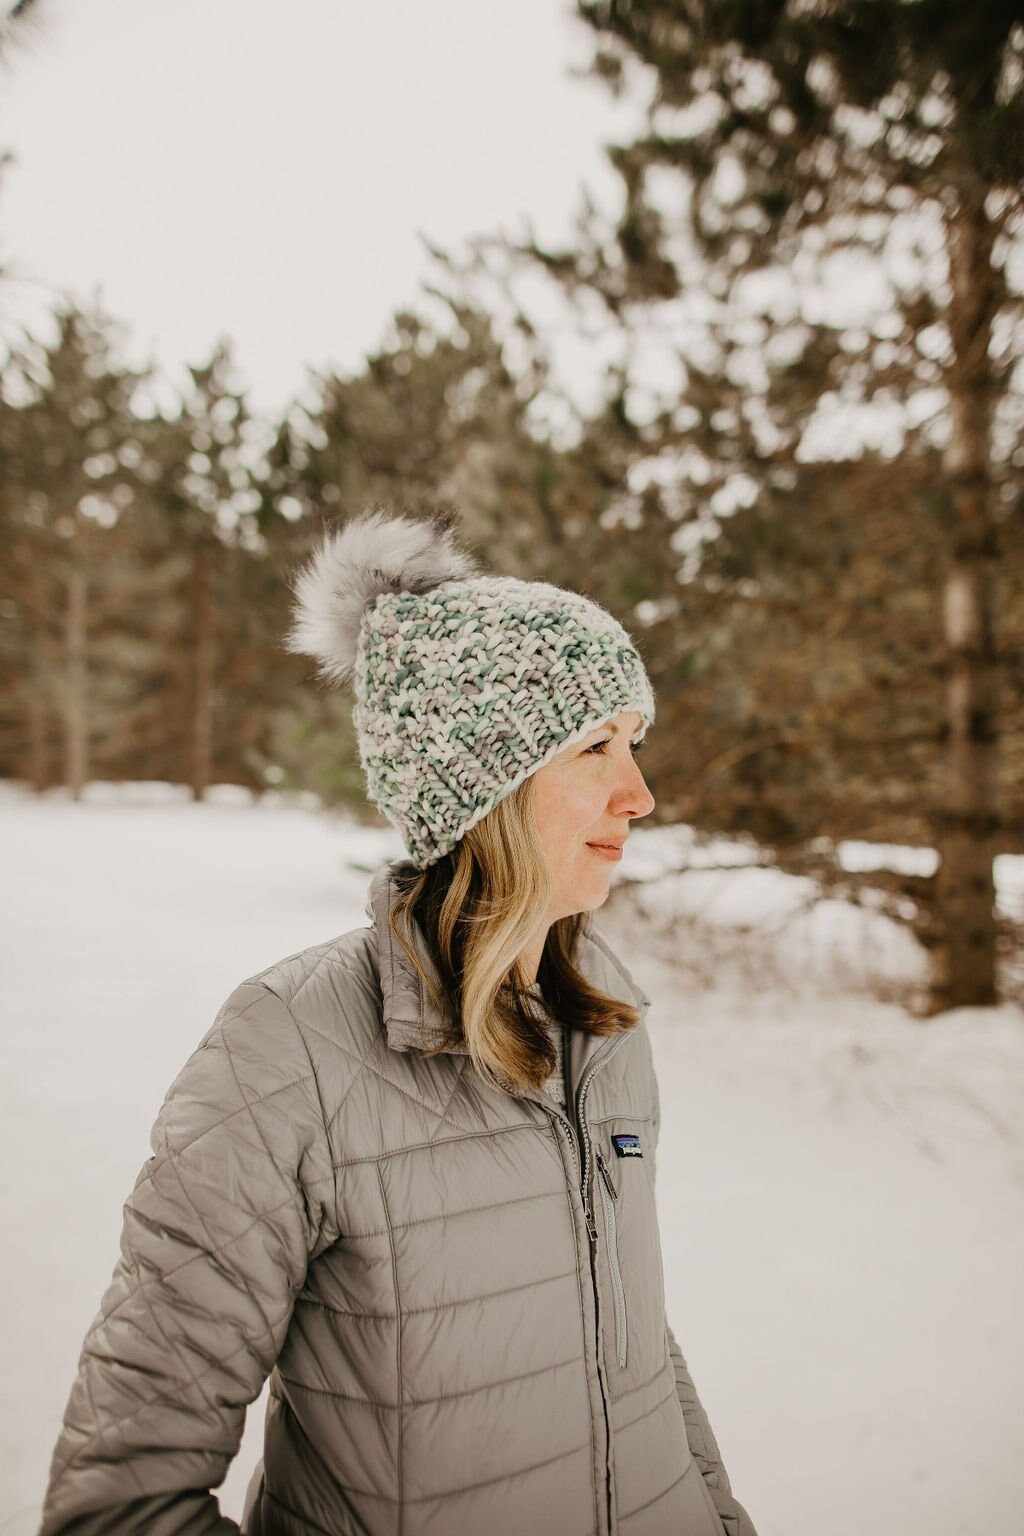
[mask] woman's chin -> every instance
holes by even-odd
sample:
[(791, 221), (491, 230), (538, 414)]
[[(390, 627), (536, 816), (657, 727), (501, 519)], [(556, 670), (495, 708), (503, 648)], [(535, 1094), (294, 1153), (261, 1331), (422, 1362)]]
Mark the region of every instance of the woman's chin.
[(607, 901), (610, 891), (610, 883), (608, 875), (598, 879), (580, 880), (574, 895), (573, 913), (580, 913), (597, 909)]

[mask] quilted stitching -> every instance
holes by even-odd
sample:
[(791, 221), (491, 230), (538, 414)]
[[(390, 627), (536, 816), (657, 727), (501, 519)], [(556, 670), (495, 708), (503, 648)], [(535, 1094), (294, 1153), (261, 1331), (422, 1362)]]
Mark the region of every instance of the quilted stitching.
[(338, 1316), (367, 1321), (391, 1321), (400, 1316), (407, 1317), (437, 1313), (536, 1288), (575, 1276), (576, 1270), (537, 1278), (523, 1284), (458, 1298), (448, 1301), (417, 1307), (402, 1306), (400, 1313), (390, 1312), (364, 1312), (348, 1310), (329, 1304), (318, 1298), (303, 1294), (302, 1298), (304, 1305), (312, 1305)]
[[(459, 1064), (451, 1092), (441, 1113), (438, 1129), (442, 1123), (455, 1125), (457, 1129), (465, 1129), (449, 1118), (449, 1112), (456, 1096), (462, 1085), (463, 1078), (469, 1063), (468, 1059)], [(438, 1135), (436, 1130), (433, 1139)]]
[[(418, 1226), (452, 1221), (464, 1216), (474, 1216), (481, 1211), (492, 1210), (554, 1198), (562, 1199), (562, 1191), (534, 1192), (504, 1200), (453, 1210), (446, 1210), (443, 1214), (420, 1218), (414, 1218), (395, 1224), (390, 1228), (380, 1228), (362, 1232), (346, 1231), (345, 1242), (351, 1243), (386, 1235), (391, 1231), (399, 1230), (405, 1231)], [(432, 1146), (437, 1144), (432, 1142), (422, 1145)]]
[(440, 1492), (406, 1499), (407, 1503), (412, 1504), (435, 1501), (439, 1498), (451, 1497), (468, 1492), (521, 1478), (528, 1474), (559, 1462), (565, 1462), (582, 1451), (591, 1449), (590, 1438), (567, 1451), (560, 1452), (556, 1455), (535, 1460), (494, 1477), (444, 1489)]
[(537, 1125), (531, 1122), (494, 1128), (485, 1132), (466, 1130), (455, 1136), (408, 1142), (382, 1153), (369, 1153), (347, 1159), (334, 1165), (336, 1173), (357, 1167), (361, 1164), (384, 1162), (415, 1152), (450, 1146), (460, 1143), (493, 1140), (519, 1132), (528, 1132), (535, 1136), (537, 1132)]
[[(406, 1398), (400, 1406), (411, 1409), (428, 1406), (434, 1403), (460, 1400), (472, 1396), (494, 1391), (510, 1385), (571, 1367), (580, 1368), (579, 1356), (573, 1355), (567, 1359), (549, 1364), (532, 1371), (521, 1372), (459, 1391), (439, 1394), (428, 1397), (413, 1399)], [(364, 1397), (312, 1385), (280, 1373), (278, 1378), (291, 1388), (340, 1401), (349, 1402), (393, 1412), (399, 1410), (399, 1403)]]
[(361, 1057), (349, 1049), (343, 1042), (319, 1029), (306, 1020), (301, 1027), (323, 1040), (342, 1055), (354, 1059), (357, 1063), (357, 1072), (347, 1087), (341, 1103), (330, 1117), (329, 1128), (334, 1127), (346, 1100), (365, 1072), (369, 1072), (401, 1096), (416, 1105), (438, 1121), (438, 1129), (444, 1123), (457, 1131), (465, 1133), (468, 1128), (451, 1119), (447, 1114), (441, 1113), (387, 1073), (371, 1066), (369, 1059), (377, 1045), (385, 1039), (385, 1033), (383, 1027), (378, 1031)]
[(631, 1519), (663, 1499), (679, 1485), (690, 1470), (689, 1465), (682, 1471), (668, 1486), (641, 1504), (625, 1512), (620, 1512), (620, 1519), (625, 1520)]

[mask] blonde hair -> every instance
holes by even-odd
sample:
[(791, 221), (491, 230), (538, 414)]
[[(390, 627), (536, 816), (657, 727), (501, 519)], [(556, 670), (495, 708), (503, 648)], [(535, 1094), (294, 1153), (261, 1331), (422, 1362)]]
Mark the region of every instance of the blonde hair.
[[(451, 852), (422, 871), (398, 870), (399, 895), (389, 914), (392, 931), (412, 960), (453, 1036), (465, 1040), (475, 1067), (485, 1082), (512, 1093), (542, 1086), (556, 1065), (556, 1054), (542, 1017), (535, 1009), (518, 961), (550, 899), (551, 882), (532, 814), (532, 775), (467, 832)], [(640, 1011), (593, 988), (573, 963), (576, 946), (583, 924), (583, 913), (557, 919), (548, 930), (537, 978), (547, 1005), (558, 1022), (599, 1036), (636, 1026)], [(417, 924), (437, 975), (438, 989), (421, 963), (411, 936), (411, 923)], [(424, 1054), (435, 1055), (444, 1044)]]

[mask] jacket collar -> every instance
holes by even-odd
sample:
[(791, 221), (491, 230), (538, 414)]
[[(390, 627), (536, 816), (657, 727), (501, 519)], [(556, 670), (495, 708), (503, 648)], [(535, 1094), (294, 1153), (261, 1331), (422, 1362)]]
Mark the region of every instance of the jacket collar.
[[(395, 860), (378, 869), (371, 881), (366, 910), (375, 932), (385, 1027), (389, 1046), (394, 1050), (429, 1049), (440, 1045), (451, 1054), (468, 1055), (466, 1044), (451, 1037), (446, 1022), (435, 1008), (422, 981), (405, 950), (392, 933), (388, 918), (396, 897), (395, 874), (405, 861)], [(577, 966), (588, 981), (608, 996), (645, 1010), (651, 1002), (613, 953), (588, 915), (580, 935)], [(437, 975), (421, 932), (417, 925), (413, 936), (418, 957), (433, 981)]]

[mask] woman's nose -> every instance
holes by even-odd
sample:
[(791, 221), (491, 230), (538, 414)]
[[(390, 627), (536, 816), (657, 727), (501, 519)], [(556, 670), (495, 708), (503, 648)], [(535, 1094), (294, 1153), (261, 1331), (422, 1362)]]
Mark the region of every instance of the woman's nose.
[(624, 782), (620, 785), (613, 800), (613, 807), (618, 814), (638, 818), (648, 815), (653, 809), (656, 803), (647, 785), (643, 775), (635, 759), (631, 758)]

